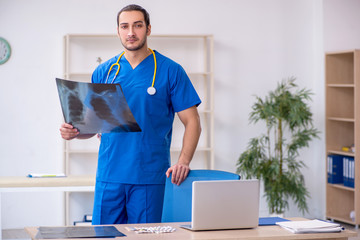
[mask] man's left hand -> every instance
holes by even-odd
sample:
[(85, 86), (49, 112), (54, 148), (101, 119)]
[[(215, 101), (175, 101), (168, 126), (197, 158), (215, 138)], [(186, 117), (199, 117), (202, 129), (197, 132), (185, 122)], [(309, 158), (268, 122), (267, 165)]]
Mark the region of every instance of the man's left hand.
[(190, 170), (190, 169), (189, 165), (180, 163), (177, 163), (169, 168), (166, 173), (166, 176), (169, 177), (171, 172), (172, 174), (172, 178), (171, 180), (173, 184), (180, 185), (186, 178)]

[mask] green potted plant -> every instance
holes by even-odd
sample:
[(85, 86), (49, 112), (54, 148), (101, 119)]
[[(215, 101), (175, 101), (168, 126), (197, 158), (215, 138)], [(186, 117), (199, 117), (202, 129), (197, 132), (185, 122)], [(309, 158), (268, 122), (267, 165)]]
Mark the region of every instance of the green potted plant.
[(307, 103), (311, 98), (312, 93), (308, 90), (304, 89), (299, 89), (295, 82), (295, 78), (290, 78), (281, 82), (274, 91), (270, 91), (268, 95), (263, 99), (257, 96), (249, 118), (251, 123), (256, 123), (262, 120), (266, 125), (266, 132), (260, 136), (250, 140), (247, 148), (240, 156), (237, 162), (237, 172), (241, 175), (245, 174), (245, 178), (257, 178), (263, 181), (264, 185), (264, 192), (268, 205), (270, 214), (281, 214), (289, 207), (288, 200), (293, 199), (300, 211), (304, 213), (308, 211), (307, 200), (309, 193), (306, 188), (304, 182), (304, 178), (300, 170), (305, 166), (304, 162), (299, 159), (299, 149), (306, 147), (313, 138), (318, 137), (318, 131), (313, 126), (312, 114)]

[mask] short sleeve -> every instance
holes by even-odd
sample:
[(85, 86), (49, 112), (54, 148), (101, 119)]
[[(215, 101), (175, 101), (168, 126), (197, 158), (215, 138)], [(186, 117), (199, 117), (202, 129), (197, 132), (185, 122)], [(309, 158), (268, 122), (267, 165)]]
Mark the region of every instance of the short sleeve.
[(174, 79), (172, 79), (170, 88), (172, 104), (175, 111), (175, 112), (179, 112), (189, 108), (193, 106), (198, 106), (202, 103), (194, 87), (184, 69), (179, 65), (177, 65), (174, 76)]

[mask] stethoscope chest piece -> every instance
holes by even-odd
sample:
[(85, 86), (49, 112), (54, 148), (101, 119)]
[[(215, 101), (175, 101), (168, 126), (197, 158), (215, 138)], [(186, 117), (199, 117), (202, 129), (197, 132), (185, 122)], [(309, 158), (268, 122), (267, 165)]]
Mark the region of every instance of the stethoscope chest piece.
[(151, 86), (151, 88), (150, 86), (147, 90), (147, 93), (150, 95), (154, 95), (156, 93), (156, 89), (155, 88)]

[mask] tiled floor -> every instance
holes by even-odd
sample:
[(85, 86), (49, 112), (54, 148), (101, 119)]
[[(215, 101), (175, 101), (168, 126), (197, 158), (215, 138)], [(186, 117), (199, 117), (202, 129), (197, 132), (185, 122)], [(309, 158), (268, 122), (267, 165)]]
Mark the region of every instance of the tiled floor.
[[(24, 240), (30, 240), (30, 238), (28, 234), (22, 229), (11, 229), (7, 230), (3, 230), (2, 232), (3, 240), (9, 239)], [(352, 230), (358, 232), (358, 236), (357, 237), (349, 238), (349, 240), (360, 240), (360, 227), (359, 229), (355, 229), (354, 226), (343, 224), (342, 225), (347, 229)]]

